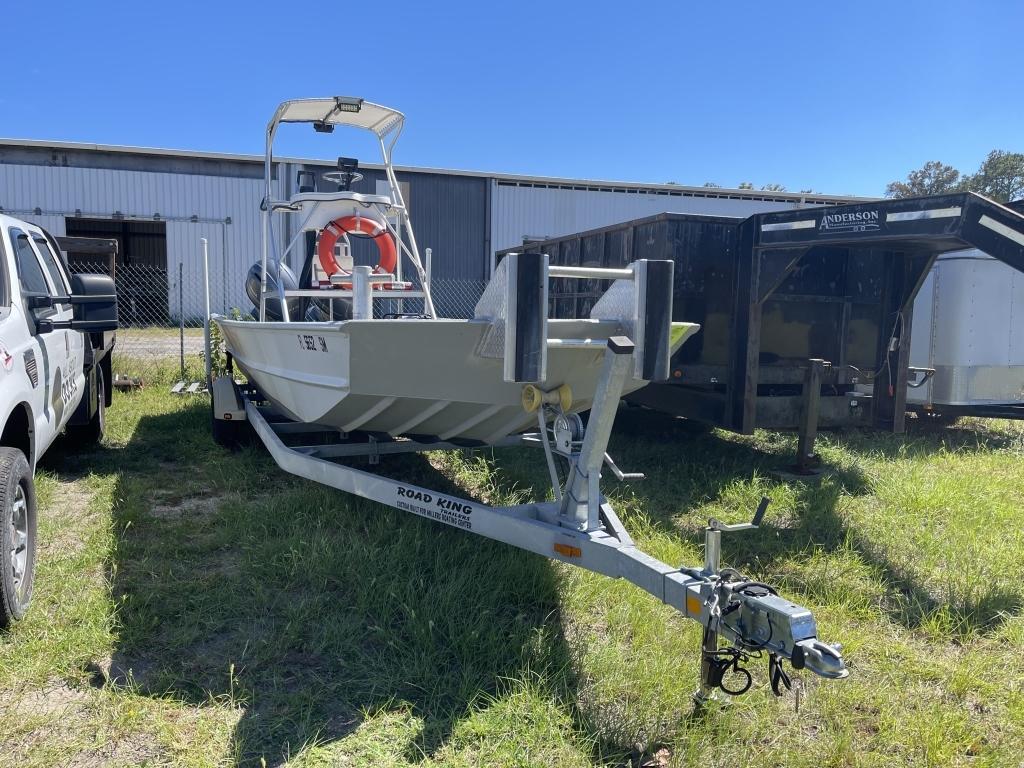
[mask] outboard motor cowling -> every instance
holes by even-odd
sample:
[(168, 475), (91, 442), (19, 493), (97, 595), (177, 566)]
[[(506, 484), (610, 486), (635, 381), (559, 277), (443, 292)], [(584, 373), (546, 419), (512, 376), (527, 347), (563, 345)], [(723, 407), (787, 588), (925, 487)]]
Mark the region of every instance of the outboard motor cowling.
[[(266, 316), (269, 321), (280, 321), (282, 317), (280, 302), (276, 295), (278, 288), (278, 263), (267, 263), (267, 285), (268, 295), (266, 299)], [(260, 263), (256, 263), (249, 270), (246, 277), (245, 287), (247, 295), (256, 309), (257, 318), (260, 300), (262, 268)], [(280, 274), (285, 290), (294, 290), (299, 287), (297, 278), (287, 265), (281, 264), (280, 269)], [(298, 298), (287, 299), (289, 313), (289, 317), (295, 320), (301, 319), (301, 303)]]

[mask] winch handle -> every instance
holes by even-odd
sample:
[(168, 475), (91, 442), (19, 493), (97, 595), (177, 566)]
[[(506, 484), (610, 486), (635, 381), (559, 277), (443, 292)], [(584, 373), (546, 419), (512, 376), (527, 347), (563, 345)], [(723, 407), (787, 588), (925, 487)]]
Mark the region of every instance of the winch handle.
[(750, 524), (755, 528), (759, 526), (762, 521), (770, 503), (770, 499), (766, 496), (763, 496), (756, 510), (753, 518)]
[(724, 532), (734, 532), (755, 529), (759, 527), (770, 503), (770, 498), (763, 496), (750, 523), (726, 524), (714, 518), (709, 519), (708, 530)]

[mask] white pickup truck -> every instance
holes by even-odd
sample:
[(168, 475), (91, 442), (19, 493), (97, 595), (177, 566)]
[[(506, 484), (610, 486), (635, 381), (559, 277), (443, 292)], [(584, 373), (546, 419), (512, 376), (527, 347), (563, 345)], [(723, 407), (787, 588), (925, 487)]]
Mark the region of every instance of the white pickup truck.
[(104, 409), (110, 402), (110, 357), (117, 325), (117, 302), (113, 278), (106, 275), (70, 274), (55, 239), (39, 227), (6, 215), (0, 215), (0, 629), (24, 616), (32, 595), (36, 548), (36, 502), (33, 475), (37, 461), (64, 430), (73, 441), (94, 442), (103, 435)]

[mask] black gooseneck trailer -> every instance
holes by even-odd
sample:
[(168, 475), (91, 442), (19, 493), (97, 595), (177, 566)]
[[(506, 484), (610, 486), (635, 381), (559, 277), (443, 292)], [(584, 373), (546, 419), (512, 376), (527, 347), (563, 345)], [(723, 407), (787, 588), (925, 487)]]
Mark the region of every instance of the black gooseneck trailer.
[[(701, 323), (703, 330), (673, 357), (670, 382), (651, 385), (629, 396), (633, 402), (745, 434), (759, 427), (801, 429), (800, 466), (807, 465), (817, 427), (863, 424), (900, 432), (904, 429), (913, 298), (939, 253), (974, 247), (1016, 268), (1024, 271), (1024, 215), (970, 192), (944, 195), (758, 214), (745, 219), (668, 213), (509, 249), (498, 254), (525, 250), (549, 253), (553, 264), (616, 267), (642, 258), (674, 260), (674, 319)], [(605, 286), (600, 281), (568, 280), (550, 293), (553, 317), (585, 317)]]

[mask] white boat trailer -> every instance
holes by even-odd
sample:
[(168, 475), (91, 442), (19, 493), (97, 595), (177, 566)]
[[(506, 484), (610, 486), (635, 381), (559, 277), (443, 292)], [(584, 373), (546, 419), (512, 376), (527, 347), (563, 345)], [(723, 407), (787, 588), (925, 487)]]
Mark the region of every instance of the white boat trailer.
[[(647, 555), (636, 546), (599, 487), (604, 465), (620, 480), (639, 478), (621, 472), (607, 454), (609, 436), (624, 387), (668, 379), (671, 353), (697, 326), (672, 323), (673, 262), (640, 260), (619, 270), (551, 265), (546, 254), (508, 254), (478, 304), (473, 321), (437, 320), (430, 298), (428, 273), (422, 264), (391, 162), (391, 152), (403, 121), (402, 113), (358, 99), (336, 97), (286, 102), (279, 107), (267, 129), (259, 323), (246, 324), (208, 316), (240, 340), (239, 367), (261, 372), (265, 395), (253, 384), (236, 383), (228, 355), (228, 375), (211, 381), (214, 438), (231, 444), (247, 421), (279, 466), (289, 473), (469, 532), (637, 585), (704, 627), (699, 703), (709, 700), (718, 689), (733, 696), (748, 691), (752, 676), (742, 665), (752, 657), (767, 656), (771, 686), (778, 696), (790, 683), (782, 662), (832, 679), (849, 674), (837, 647), (820, 642), (811, 612), (778, 596), (771, 586), (748, 580), (720, 563), (721, 534), (757, 527), (768, 503), (764, 499), (751, 524), (726, 525), (712, 519), (707, 526), (704, 567), (674, 567)], [(477, 373), (473, 392), (458, 391), (460, 404), (476, 410), (473, 416), (429, 433), (437, 438), (409, 435), (409, 430), (449, 405), (437, 387), (429, 397), (397, 392), (420, 408), (420, 418), (405, 419), (389, 433), (370, 430), (371, 420), (396, 400), (396, 393), (364, 385), (355, 420), (334, 420), (334, 426), (288, 420), (281, 413), (301, 414), (301, 399), (336, 392), (340, 404), (349, 393), (351, 371), (360, 371), (366, 360), (350, 360), (348, 339), (312, 369), (294, 355), (293, 331), (307, 350), (316, 350), (314, 331), (350, 337), (377, 322), (379, 330), (434, 328), (433, 345), (445, 344), (455, 321), (481, 334), (468, 364)], [(394, 276), (357, 266), (330, 292), (305, 287), (287, 292), (281, 279), (268, 291), (267, 268), (272, 242), (271, 212), (304, 213), (300, 230), (322, 230), (340, 216), (364, 217), (376, 206), (379, 226), (387, 229), (417, 272), (422, 290), (397, 295), (424, 299), (425, 319), (374, 319), (372, 299), (390, 296), (372, 285), (401, 279), (399, 257)], [(373, 466), (382, 455), (499, 445), (529, 445), (543, 448), (555, 499), (504, 507), (490, 506), (344, 465), (338, 460), (366, 456)], [(378, 138), (391, 195), (365, 196), (348, 189), (355, 160), (339, 158), (339, 192), (301, 192), (287, 201), (272, 200), (272, 142), (281, 122), (311, 122), (317, 132), (329, 132), (337, 124), (371, 130)], [(586, 322), (548, 319), (548, 280), (567, 278), (612, 282)], [(268, 317), (267, 300), (275, 293), (283, 323), (289, 323), (287, 300), (297, 297), (351, 297), (353, 321), (285, 325), (284, 330)], [(452, 438), (504, 408), (513, 411), (504, 428), (476, 442)], [(585, 353), (586, 368), (567, 364), (567, 356)], [(409, 245), (386, 217), (396, 212)], [(516, 434), (536, 414), (537, 432)], [(577, 412), (591, 405), (586, 427)], [(563, 483), (556, 459), (569, 467)], [(574, 407), (570, 381), (578, 388)], [(319, 352), (329, 352), (322, 336)], [(275, 255), (279, 270), (284, 253)]]
[[(836, 680), (849, 674), (837, 647), (820, 641), (812, 612), (779, 596), (771, 586), (744, 578), (733, 569), (720, 567), (721, 534), (757, 528), (768, 504), (764, 498), (751, 523), (728, 525), (712, 519), (705, 530), (705, 560), (702, 567), (678, 567), (661, 562), (638, 549), (600, 489), (601, 469), (606, 465), (619, 480), (643, 477), (621, 473), (606, 452), (624, 381), (636, 365), (644, 365), (644, 350), (625, 335), (599, 341), (604, 348), (602, 369), (586, 428), (578, 415), (562, 411), (564, 394), (557, 389), (545, 392), (532, 382), (523, 387), (524, 409), (536, 412), (538, 432), (512, 436), (488, 446), (530, 445), (543, 448), (551, 477), (554, 499), (511, 506), (490, 506), (338, 463), (339, 458), (368, 457), (372, 466), (385, 454), (468, 449), (465, 442), (430, 442), (375, 433), (347, 434), (335, 428), (294, 422), (280, 417), (253, 387), (234, 382), (233, 375), (213, 380), (215, 424), (248, 422), (279, 466), (291, 474), (556, 560), (633, 583), (704, 627), (700, 688), (694, 696), (702, 705), (719, 690), (731, 695), (745, 693), (751, 687), (751, 675), (742, 665), (751, 658), (767, 656), (771, 686), (777, 696), (791, 684), (782, 662)], [(547, 345), (538, 338), (524, 345), (528, 327), (544, 333), (547, 313), (544, 301), (541, 323), (532, 322), (524, 313), (508, 321), (505, 367), (514, 377)], [(592, 278), (631, 279), (630, 270), (582, 269)], [(564, 483), (559, 480), (556, 455), (569, 465)], [(515, 280), (509, 286), (509, 306), (517, 305)], [(595, 344), (596, 340), (578, 339), (572, 343)]]

